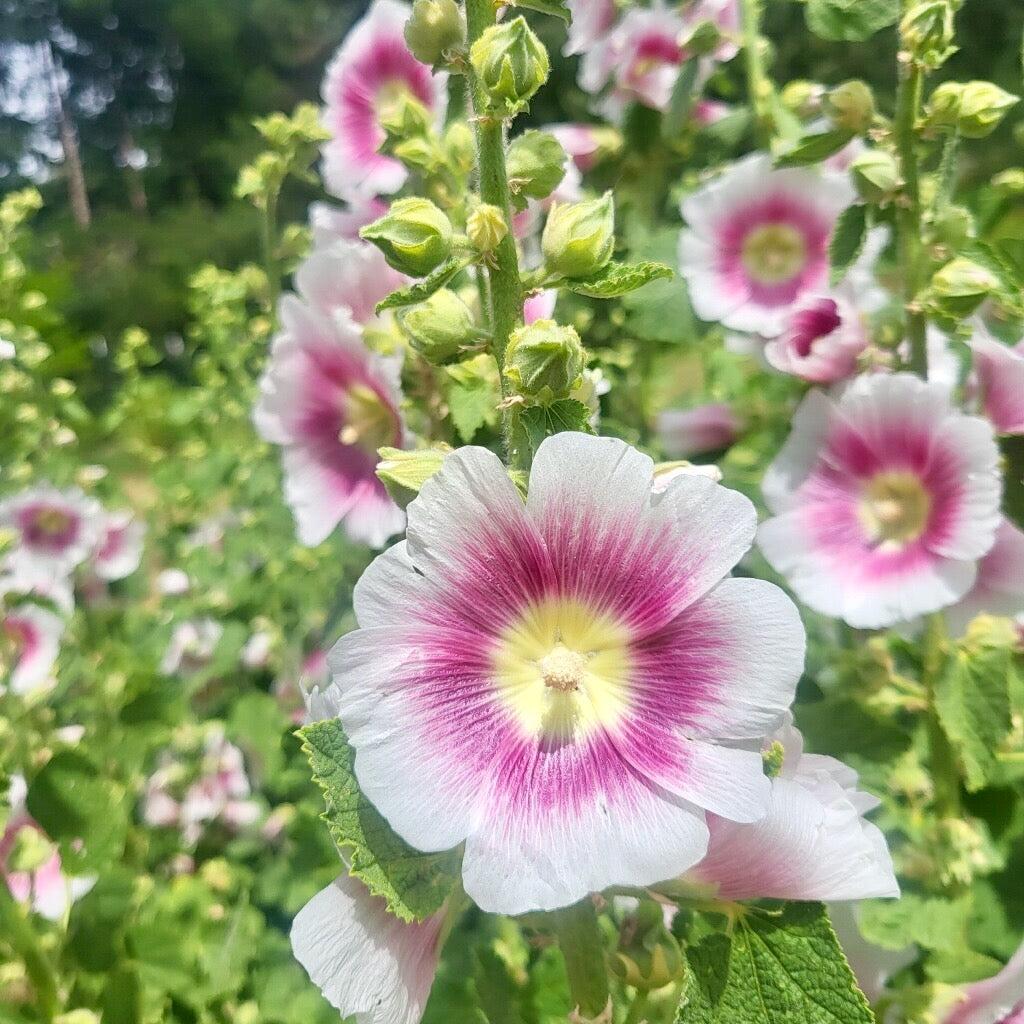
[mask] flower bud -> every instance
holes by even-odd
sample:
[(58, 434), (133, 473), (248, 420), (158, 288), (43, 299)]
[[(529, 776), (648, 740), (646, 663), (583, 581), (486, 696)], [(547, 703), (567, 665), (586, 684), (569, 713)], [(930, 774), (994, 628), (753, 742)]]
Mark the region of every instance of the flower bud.
[(492, 252), (508, 233), (508, 225), (502, 212), (499, 208), (490, 204), (480, 203), (467, 219), (467, 234), (472, 244), (482, 252)]
[(876, 148), (864, 150), (851, 163), (849, 171), (860, 196), (867, 202), (878, 204), (888, 201), (900, 186), (902, 181), (895, 158), (885, 150)]
[(927, 123), (934, 127), (953, 127), (957, 122), (959, 115), (963, 84), (956, 82), (944, 82), (937, 86), (929, 98), (927, 106)]
[(550, 65), (546, 49), (521, 16), (510, 21), (489, 27), (471, 47), (470, 60), (473, 69), (492, 105), (510, 115), (518, 113), (549, 77)]
[(411, 16), (404, 29), (404, 39), (414, 57), (422, 63), (434, 66), (444, 62), (447, 53), (463, 44), (467, 35), (465, 21), (459, 6), (452, 0), (415, 0)]
[(715, 53), (722, 41), (721, 29), (714, 22), (705, 20), (700, 22), (693, 27), (691, 31), (682, 34), (678, 40), (679, 49), (690, 56), (709, 56)]
[(976, 236), (974, 219), (969, 210), (959, 205), (951, 204), (943, 206), (935, 215), (932, 224), (932, 241), (945, 246), (952, 251), (956, 251)]
[(425, 276), (451, 254), (452, 228), (446, 215), (433, 203), (423, 198), (414, 197), (396, 200), (384, 216), (360, 229), (360, 236), (377, 246), (394, 269), (412, 276)]
[(441, 144), (444, 157), (452, 168), (459, 174), (468, 175), (473, 169), (475, 162), (475, 139), (472, 129), (464, 122), (455, 120), (445, 131)]
[(571, 390), (579, 385), (586, 359), (578, 334), (572, 327), (558, 325), (555, 321), (542, 319), (512, 332), (506, 352), (505, 376), (517, 394), (545, 403), (568, 395)]
[(387, 142), (393, 145), (404, 140), (427, 136), (432, 132), (433, 116), (421, 102), (407, 91), (403, 89), (394, 100), (386, 105), (379, 113), (378, 120), (387, 137)]
[(903, 18), (900, 24), (901, 40), (915, 62), (923, 67), (934, 70), (941, 66), (957, 49), (952, 43), (954, 36), (954, 4), (949, 0), (926, 0), (912, 7)]
[(452, 290), (440, 289), (424, 302), (410, 308), (401, 318), (401, 324), (413, 348), (429, 362), (435, 365), (442, 365), (455, 360), (464, 354), (464, 349), (479, 340), (481, 334), (468, 307)]
[(542, 250), (546, 271), (568, 278), (583, 278), (595, 274), (610, 261), (614, 246), (614, 199), (610, 191), (599, 198), (572, 204), (554, 204), (549, 212), (542, 236)]
[(379, 448), (380, 461), (375, 471), (393, 501), (404, 510), (418, 494), (423, 484), (440, 469), (445, 457), (452, 450), (446, 444), (426, 450), (409, 451), (388, 447)]
[(623, 923), (618, 949), (608, 954), (608, 966), (610, 973), (628, 985), (647, 990), (660, 988), (682, 978), (684, 971), (684, 962), (678, 942), (665, 925), (664, 914), (661, 904), (644, 900), (635, 913)]
[(971, 81), (964, 84), (961, 95), (957, 123), (958, 132), (966, 138), (977, 139), (985, 137), (995, 130), (1010, 109), (1019, 101), (1018, 97), (1003, 90), (993, 83), (986, 81)]
[(519, 136), (510, 143), (506, 155), (506, 167), (512, 194), (538, 199), (543, 199), (550, 195), (563, 179), (567, 157), (564, 149), (554, 136), (545, 132), (530, 130)]
[(998, 289), (999, 283), (994, 274), (983, 267), (964, 257), (955, 257), (933, 275), (928, 295), (935, 308), (943, 315), (956, 318), (966, 317), (976, 309), (988, 295)]
[(789, 110), (802, 117), (809, 117), (818, 114), (822, 102), (823, 86), (818, 83), (807, 80), (795, 80), (788, 83), (781, 91), (780, 98), (783, 105)]
[(827, 93), (825, 104), (827, 114), (835, 126), (859, 134), (866, 132), (873, 122), (875, 111), (872, 91), (862, 80), (848, 80)]

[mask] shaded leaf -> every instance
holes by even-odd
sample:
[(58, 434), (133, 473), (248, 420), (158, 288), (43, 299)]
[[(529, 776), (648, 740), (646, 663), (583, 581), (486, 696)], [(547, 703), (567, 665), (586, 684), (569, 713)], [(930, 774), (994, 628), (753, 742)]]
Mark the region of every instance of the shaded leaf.
[(830, 275), (833, 286), (839, 282), (859, 256), (865, 243), (867, 232), (867, 205), (855, 204), (846, 208), (839, 217), (832, 235), (829, 247)]
[(794, 148), (785, 153), (774, 161), (774, 166), (778, 168), (805, 165), (816, 163), (836, 153), (852, 139), (855, 133), (847, 129), (834, 129), (825, 132), (802, 137)]
[(535, 454), (544, 439), (560, 432), (574, 431), (592, 434), (594, 432), (589, 422), (591, 413), (587, 406), (578, 400), (568, 398), (559, 400), (545, 406), (531, 406), (522, 411), (521, 420), (526, 430), (531, 447)]
[(806, 14), (807, 27), (818, 37), (826, 40), (856, 42), (867, 40), (877, 32), (895, 23), (899, 17), (900, 9), (899, 0), (808, 0)]
[(472, 262), (465, 258), (451, 257), (420, 281), (406, 288), (395, 291), (376, 304), (376, 310), (378, 314), (388, 309), (397, 308), (418, 303), (424, 301), (445, 285), (459, 272)]
[(653, 281), (670, 278), (675, 275), (669, 266), (658, 263), (646, 261), (637, 264), (609, 263), (598, 273), (587, 278), (562, 281), (562, 285), (575, 293), (594, 298), (608, 299), (620, 296), (636, 290)]

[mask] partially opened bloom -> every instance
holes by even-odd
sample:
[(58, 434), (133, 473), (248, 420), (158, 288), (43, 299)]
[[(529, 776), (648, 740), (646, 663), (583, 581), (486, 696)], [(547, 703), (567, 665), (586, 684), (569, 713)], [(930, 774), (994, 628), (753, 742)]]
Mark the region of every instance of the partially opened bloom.
[(969, 622), (978, 615), (985, 613), (992, 615), (1013, 617), (1024, 613), (1024, 532), (1003, 516), (1000, 521), (993, 546), (979, 561), (976, 581), (968, 593), (959, 601), (946, 610), (947, 625), (953, 635), (964, 633)]
[(988, 979), (964, 985), (957, 1001), (944, 1015), (938, 1018), (939, 1024), (1024, 1024), (1024, 942), (1011, 959), (998, 974)]
[(422, 922), (407, 923), (388, 911), (385, 901), (371, 894), (359, 879), (343, 874), (312, 898), (298, 913), (291, 929), (291, 942), (295, 956), (330, 1003), (346, 1018), (352, 1016), (357, 1024), (418, 1024), (422, 1016), (438, 965), (444, 916), (443, 910)]
[(131, 574), (138, 568), (142, 555), (145, 524), (134, 517), (131, 512), (127, 510), (104, 514), (101, 520), (100, 538), (92, 555), (92, 569), (101, 579), (109, 581), (121, 579)]
[(953, 604), (975, 584), (978, 560), (992, 548), (998, 526), (1001, 489), (998, 451), (990, 424), (952, 408), (947, 389), (903, 373), (859, 377), (835, 399), (815, 390), (806, 397), (794, 417), (792, 434), (765, 474), (762, 491), (775, 517), (762, 524), (757, 541), (769, 563), (787, 578), (799, 597), (812, 608), (864, 629), (891, 625)]
[(879, 800), (856, 789), (857, 772), (832, 757), (803, 753), (800, 733), (789, 724), (773, 736), (785, 747), (780, 775), (772, 780), (772, 796), (767, 815), (757, 823), (741, 824), (709, 815), (711, 838), (707, 855), (683, 880), (713, 886), (718, 899), (741, 900), (764, 898), (837, 901), (900, 895), (891, 859), (883, 833), (863, 818), (863, 813), (878, 805)]
[(544, 441), (537, 452), (525, 505), (495, 454), (473, 446), (451, 453), (408, 508), (408, 538), (376, 559), (354, 590), (358, 629), (341, 639), (328, 657), (334, 680), (327, 695), (356, 751), (354, 771), (364, 792), (405, 840), (421, 850), (440, 851), (464, 842), (464, 890), (485, 910), (512, 914), (567, 905), (613, 884), (646, 884), (678, 875), (702, 858), (709, 842), (705, 810), (739, 822), (763, 816), (771, 793), (757, 746), (788, 706), (801, 668), (805, 637), (794, 607), (780, 590), (760, 580), (723, 578), (751, 543), (756, 523), (749, 500), (700, 476), (683, 476), (653, 494), (653, 462), (619, 440), (564, 432)]
[(60, 617), (42, 606), (27, 601), (12, 606), (0, 612), (0, 693), (5, 682), (13, 693), (24, 694), (53, 685), (52, 670), (58, 656), (65, 623)]
[(253, 414), (258, 431), (266, 440), (284, 447), (285, 497), (295, 516), (300, 542), (313, 547), (325, 540), (340, 523), (353, 540), (377, 547), (402, 528), (404, 517), (374, 473), (379, 446), (403, 447), (406, 432), (398, 409), (401, 398), (399, 362), (373, 354), (362, 341), (361, 330), (341, 306), (329, 320), (293, 296), (285, 296), (280, 305), (281, 332), (273, 341), (270, 362), (261, 381), (261, 397)]
[(682, 274), (687, 278), (694, 309), (702, 319), (770, 337), (780, 333), (794, 304), (807, 294), (828, 287), (828, 243), (839, 214), (855, 197), (848, 179), (801, 168), (773, 170), (767, 154), (752, 154), (737, 163), (721, 177), (692, 193), (682, 202), (682, 212), (688, 226), (681, 235), (679, 254)]
[(1024, 434), (1024, 340), (1014, 348), (994, 338), (979, 322), (969, 343), (973, 353), (973, 364), (977, 387), (983, 410), (999, 434)]
[(374, 0), (365, 16), (355, 25), (326, 69), (320, 93), (324, 102), (323, 123), (333, 136), (323, 147), (323, 177), (328, 190), (342, 199), (364, 200), (374, 195), (394, 193), (404, 184), (407, 171), (398, 160), (376, 152), (386, 137), (380, 122), (405, 95), (417, 100), (440, 119), (445, 110), (447, 74), (432, 74), (429, 67), (415, 60), (402, 35), (412, 7), (398, 0)]
[(781, 334), (765, 343), (764, 358), (773, 368), (814, 383), (833, 383), (850, 377), (856, 372), (858, 355), (866, 348), (869, 340), (861, 314), (839, 295), (809, 294), (797, 302), (786, 316)]

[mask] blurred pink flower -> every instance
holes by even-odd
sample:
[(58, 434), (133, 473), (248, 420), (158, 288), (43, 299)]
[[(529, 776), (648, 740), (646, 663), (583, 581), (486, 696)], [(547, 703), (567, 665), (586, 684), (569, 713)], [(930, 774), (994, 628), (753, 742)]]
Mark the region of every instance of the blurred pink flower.
[(969, 343), (972, 350), (974, 371), (981, 404), (985, 414), (999, 434), (1024, 434), (1024, 340), (1013, 347), (996, 340), (978, 320)]
[(52, 688), (56, 681), (51, 674), (60, 650), (60, 642), (66, 623), (51, 611), (29, 600), (6, 607), (0, 614), (0, 693), (5, 682), (13, 693), (23, 695), (39, 690)]
[(143, 539), (145, 532), (145, 524), (134, 517), (131, 511), (123, 510), (102, 515), (100, 538), (93, 554), (91, 566), (96, 575), (107, 581), (122, 579), (135, 571), (140, 564), (143, 548)]
[(722, 403), (710, 403), (693, 409), (683, 410), (665, 410), (658, 415), (655, 429), (662, 449), (669, 458), (680, 459), (729, 447), (735, 440), (741, 425), (729, 406)]
[(964, 985), (956, 1004), (938, 1019), (938, 1024), (1024, 1024), (1024, 942), (1000, 972), (991, 978)]
[(345, 210), (331, 204), (320, 202), (313, 202), (309, 208), (309, 221), (312, 232), (314, 250), (327, 248), (337, 241), (360, 241), (359, 229), (387, 213), (388, 203), (382, 199), (373, 198), (364, 200), (358, 199), (350, 203)]
[(1024, 612), (1024, 532), (1004, 517), (1000, 520), (993, 547), (979, 560), (977, 578), (971, 590), (960, 600), (946, 610), (947, 622), (952, 635), (964, 634), (971, 619), (981, 614), (1014, 617)]
[(562, 51), (564, 55), (586, 54), (601, 44), (617, 17), (618, 10), (614, 0), (565, 0), (572, 14), (572, 18), (567, 41)]
[(852, 376), (856, 373), (858, 356), (867, 346), (869, 340), (864, 321), (859, 312), (839, 294), (807, 294), (799, 299), (784, 318), (782, 333), (766, 341), (764, 355), (769, 365), (780, 371), (813, 383), (833, 383)]
[(159, 669), (162, 674), (169, 675), (192, 671), (205, 666), (210, 662), (223, 633), (223, 625), (212, 618), (201, 618), (178, 623), (174, 628), (167, 648), (160, 663)]

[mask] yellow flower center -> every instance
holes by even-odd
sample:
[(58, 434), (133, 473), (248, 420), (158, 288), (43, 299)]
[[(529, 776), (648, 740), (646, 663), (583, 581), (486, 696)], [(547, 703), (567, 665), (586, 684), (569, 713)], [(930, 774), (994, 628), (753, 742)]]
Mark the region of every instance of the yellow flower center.
[(783, 284), (796, 276), (805, 264), (807, 255), (806, 245), (802, 234), (794, 227), (784, 224), (764, 224), (749, 232), (743, 240), (742, 249), (742, 262), (749, 276), (759, 283), (767, 285)]
[(35, 529), (50, 536), (61, 536), (71, 527), (72, 519), (68, 514), (58, 508), (43, 508), (36, 514), (33, 524)]
[(504, 631), (492, 657), (493, 675), (500, 694), (527, 734), (563, 737), (584, 734), (598, 726), (611, 727), (620, 719), (629, 702), (631, 665), (628, 630), (609, 615), (596, 611), (579, 602), (552, 598), (527, 608), (518, 621)]
[(872, 541), (879, 546), (900, 547), (919, 538), (927, 527), (932, 505), (931, 498), (918, 477), (908, 472), (888, 472), (877, 475), (869, 482), (864, 490), (859, 510), (860, 518)]
[(378, 448), (392, 444), (395, 438), (395, 426), (393, 412), (373, 389), (363, 384), (355, 384), (345, 390), (342, 413), (345, 421), (338, 433), (338, 440), (345, 445), (358, 445), (369, 454), (375, 455)]
[(400, 78), (387, 80), (379, 89), (374, 98), (374, 110), (378, 121), (388, 120), (395, 117), (399, 112), (401, 103), (405, 99), (416, 99), (407, 82)]

